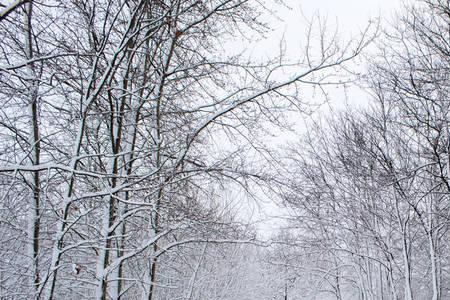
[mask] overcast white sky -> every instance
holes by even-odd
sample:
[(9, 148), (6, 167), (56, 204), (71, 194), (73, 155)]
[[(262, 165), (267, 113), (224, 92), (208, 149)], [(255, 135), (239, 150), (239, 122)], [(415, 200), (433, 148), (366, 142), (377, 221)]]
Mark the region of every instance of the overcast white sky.
[[(327, 27), (326, 31), (332, 34), (337, 28), (339, 39), (343, 42), (353, 38), (357, 39), (371, 21), (380, 20), (382, 25), (393, 19), (396, 10), (400, 9), (404, 2), (415, 1), (413, 0), (280, 0), (287, 5), (276, 4), (277, 0), (260, 0), (266, 3), (268, 10), (273, 11), (275, 16), (268, 15), (262, 20), (267, 20), (272, 30), (266, 34), (267, 38), (258, 42), (247, 43), (242, 41), (233, 41), (238, 45), (233, 45), (232, 48), (238, 48), (242, 47), (247, 48), (252, 59), (260, 58), (263, 62), (268, 58), (273, 58), (279, 54), (281, 40), (283, 37), (283, 46), (286, 50), (287, 58), (292, 61), (299, 60), (306, 45), (306, 34), (308, 26), (307, 22), (318, 16), (322, 19), (326, 18)], [(334, 107), (342, 105), (346, 102), (356, 105), (365, 105), (367, 95), (356, 87), (347, 86), (345, 90), (341, 87), (333, 90), (333, 101), (329, 104)], [(299, 70), (291, 70), (294, 72)]]
[(330, 27), (338, 26), (339, 31), (347, 36), (356, 35), (366, 27), (370, 19), (374, 19), (379, 17), (386, 19), (390, 19), (394, 11), (401, 7), (403, 0), (281, 0), (289, 7), (285, 7), (275, 4), (273, 0), (264, 0), (269, 8), (274, 11), (280, 20), (271, 19), (269, 22), (275, 30), (268, 40), (268, 42), (273, 42), (283, 34), (289, 47), (295, 47), (295, 44), (301, 40), (305, 33), (305, 18), (310, 19), (313, 15), (318, 14), (323, 17), (327, 17)]

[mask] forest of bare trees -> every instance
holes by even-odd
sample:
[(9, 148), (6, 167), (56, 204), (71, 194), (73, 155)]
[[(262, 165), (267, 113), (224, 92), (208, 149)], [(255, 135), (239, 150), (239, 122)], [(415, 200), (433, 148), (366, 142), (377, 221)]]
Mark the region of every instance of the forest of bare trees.
[[(450, 298), (450, 6), (449, 0), (423, 0), (405, 4), (388, 26), (375, 21), (346, 41), (321, 18), (314, 18), (298, 33), (306, 37), (294, 60), (287, 56), (280, 41), (279, 53), (266, 59), (252, 57), (246, 49), (230, 50), (265, 38), (271, 25), (266, 16), (276, 14), (272, 5), (286, 5), (280, 1), (240, 0), (19, 0), (0, 3), (0, 299), (107, 299), (190, 300), (361, 299), (443, 300)], [(332, 103), (334, 89), (351, 83), (366, 91), (367, 105), (359, 107), (337, 103), (327, 112), (310, 103)], [(278, 206), (277, 229), (267, 237), (251, 216), (252, 207), (268, 206)], [(292, 129), (290, 123), (300, 116), (306, 120), (287, 142), (277, 146), (268, 138)], [(354, 64), (365, 65), (362, 72), (351, 71)]]

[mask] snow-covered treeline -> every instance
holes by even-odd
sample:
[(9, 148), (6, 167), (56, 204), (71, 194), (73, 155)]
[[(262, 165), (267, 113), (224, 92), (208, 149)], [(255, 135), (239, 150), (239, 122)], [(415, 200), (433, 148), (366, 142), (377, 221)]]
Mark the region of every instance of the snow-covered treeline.
[[(375, 21), (350, 41), (341, 41), (336, 30), (318, 16), (298, 32), (306, 37), (296, 58), (287, 57), (284, 41), (279, 42), (279, 53), (271, 58), (252, 57), (252, 47), (271, 30), (265, 20), (282, 1), (236, 0), (21, 0), (0, 3), (0, 299), (36, 299), (261, 300), (283, 299), (440, 300), (450, 298), (450, 3), (445, 0), (422, 0), (406, 4), (386, 28)], [(314, 112), (320, 100), (333, 101), (335, 87), (346, 87), (354, 82), (369, 92), (369, 104), (341, 109), (334, 105), (326, 113)], [(266, 206), (280, 205), (279, 231), (269, 240), (262, 241), (257, 231), (268, 224), (253, 224), (252, 208)], [(296, 113), (310, 116), (297, 140), (274, 149), (271, 136), (291, 126)]]
[[(321, 84), (343, 64), (359, 54), (370, 39), (368, 34), (348, 43), (340, 43), (335, 35), (326, 35), (320, 25), (317, 35), (309, 28), (310, 41), (295, 64), (284, 60), (283, 51), (271, 61), (251, 60), (245, 52), (228, 51), (227, 40), (257, 40), (267, 29), (259, 15), (269, 12), (259, 0), (102, 0), (2, 1), (0, 13), (0, 299), (243, 299), (250, 285), (243, 289), (246, 265), (242, 261), (232, 264), (243, 245), (257, 244), (254, 229), (237, 217), (233, 204), (224, 196), (229, 189), (242, 191), (242, 199), (251, 194), (252, 185), (262, 186), (269, 182), (264, 174), (265, 164), (255, 163), (263, 152), (258, 139), (264, 124), (280, 125), (279, 116), (288, 108), (303, 108), (301, 85)], [(292, 76), (281, 76), (279, 71), (287, 67), (296, 69)]]
[(285, 253), (273, 259), (278, 267), (290, 271), (292, 294), (303, 294), (303, 299), (448, 299), (450, 295), (450, 234), (449, 230), (450, 214), (450, 7), (449, 1), (423, 1), (406, 7), (398, 19), (376, 40), (379, 47), (378, 54), (369, 55), (369, 68), (364, 81), (372, 97), (369, 107), (362, 109), (349, 108), (310, 122), (308, 133), (289, 152), (286, 162), (291, 177), (283, 194), (286, 205), (290, 208), (289, 227), (279, 237), (278, 253)]

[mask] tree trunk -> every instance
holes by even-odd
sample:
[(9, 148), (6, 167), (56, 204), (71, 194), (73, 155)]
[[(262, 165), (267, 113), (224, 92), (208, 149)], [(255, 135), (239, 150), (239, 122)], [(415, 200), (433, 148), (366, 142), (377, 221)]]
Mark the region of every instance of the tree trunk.
[[(39, 249), (40, 227), (40, 176), (39, 171), (33, 171), (31, 177), (32, 201), (28, 213), (28, 237), (30, 240), (28, 254), (32, 262), (32, 284), (34, 297), (36, 300), (39, 296), (38, 292), (40, 283), (39, 268)], [(32, 64), (28, 64), (28, 70), (30, 77), (37, 78), (30, 84), (29, 91), (30, 102), (28, 106), (30, 121), (30, 137), (29, 141), (30, 147), (30, 160), (32, 165), (40, 165), (40, 139), (38, 113), (38, 88), (37, 75)], [(25, 48), (27, 59), (30, 60), (34, 57), (33, 46), (33, 34), (32, 23), (33, 3), (29, 2), (26, 6), (25, 11), (25, 28), (26, 32), (25, 37)]]

